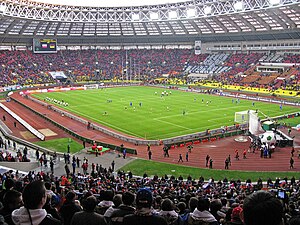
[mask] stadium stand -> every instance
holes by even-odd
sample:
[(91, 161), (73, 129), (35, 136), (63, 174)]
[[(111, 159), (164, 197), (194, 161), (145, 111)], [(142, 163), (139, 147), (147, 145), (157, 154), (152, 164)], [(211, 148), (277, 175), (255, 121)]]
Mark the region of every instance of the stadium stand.
[[(107, 7), (79, 6), (26, 1), (4, 0), (0, 4), (0, 78), (1, 90), (9, 91), (24, 87), (29, 88), (33, 86), (93, 84), (102, 82), (117, 83), (142, 82), (148, 84), (186, 85), (188, 89), (195, 87), (206, 93), (221, 93), (216, 89), (225, 87), (233, 91), (233, 95), (243, 89), (266, 95), (285, 95), (294, 100), (300, 102), (296, 97), (300, 95), (300, 43), (299, 0), (263, 1), (244, 0), (240, 1), (225, 0), (219, 1), (182, 1), (141, 6), (119, 6)], [(84, 156), (81, 163), (76, 162), (77, 172), (81, 165), (87, 165), (91, 173), (71, 173), (66, 162), (64, 175), (56, 176), (43, 167), (42, 161), (38, 172), (21, 173), (10, 171), (1, 171), (0, 178), (2, 189), (0, 193), (0, 222), (4, 220), (9, 224), (18, 224), (20, 217), (26, 220), (26, 224), (40, 224), (35, 219), (44, 219), (48, 213), (58, 220), (55, 224), (63, 223), (61, 207), (67, 205), (77, 211), (92, 212), (102, 213), (109, 225), (122, 224), (124, 211), (144, 216), (144, 223), (146, 216), (153, 218), (165, 225), (158, 213), (168, 219), (168, 225), (186, 225), (197, 224), (226, 225), (239, 224), (252, 225), (243, 222), (240, 216), (244, 202), (249, 204), (259, 190), (272, 192), (264, 195), (277, 204), (279, 198), (285, 213), (277, 213), (274, 217), (284, 225), (299, 224), (300, 196), (300, 178), (290, 177), (278, 178), (264, 182), (258, 177), (256, 181), (235, 179), (215, 181), (213, 177), (177, 177), (170, 175), (149, 177), (146, 173), (141, 177), (133, 176), (131, 172), (115, 171), (112, 167), (92, 166)], [(23, 162), (30, 160), (26, 153), (14, 148), (13, 153), (6, 151), (0, 152), (0, 161)], [(49, 45), (34, 46), (43, 38), (53, 41), (48, 50), (56, 50), (46, 54), (33, 52), (41, 51)], [(49, 72), (61, 72), (68, 77), (61, 82)], [(33, 208), (28, 205), (29, 200), (37, 200), (38, 206)], [(203, 139), (217, 145), (217, 137)], [(0, 141), (0, 148), (7, 150), (6, 142)], [(22, 191), (24, 195), (24, 208), (19, 198)], [(46, 154), (46, 150), (42, 149), (45, 153), (44, 161), (54, 156)], [(137, 202), (133, 204), (133, 194), (137, 194)], [(140, 209), (139, 204), (147, 204), (147, 207)], [(184, 148), (187, 143), (179, 143), (179, 147)], [(35, 192), (36, 196), (25, 196), (29, 193)], [(206, 215), (205, 222), (199, 215)], [(195, 74), (195, 78), (187, 77), (191, 74)], [(104, 224), (102, 216), (97, 218)], [(172, 144), (171, 150), (178, 147)], [(203, 81), (202, 73), (207, 75)], [(271, 214), (264, 214), (269, 219)], [(236, 130), (240, 124), (235, 124)], [(85, 222), (91, 224), (96, 221)]]

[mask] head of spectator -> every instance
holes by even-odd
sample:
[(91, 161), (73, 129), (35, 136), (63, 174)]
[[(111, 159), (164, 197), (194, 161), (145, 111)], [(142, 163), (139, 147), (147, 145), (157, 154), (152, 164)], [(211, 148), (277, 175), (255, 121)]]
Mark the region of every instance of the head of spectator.
[(186, 212), (186, 203), (184, 202), (180, 202), (177, 204), (178, 212), (181, 216), (182, 215)]
[(99, 214), (104, 215), (106, 213), (107, 209), (113, 206), (114, 206), (113, 200), (114, 196), (114, 191), (110, 190), (105, 190), (102, 192), (100, 192), (100, 197), (102, 200), (98, 205), (97, 209), (96, 210)]
[(15, 186), (15, 181), (13, 179), (9, 178), (7, 178), (4, 183), (4, 186), (6, 190), (10, 190), (11, 189)]
[(218, 225), (219, 223), (216, 219), (209, 211), (210, 204), (209, 199), (201, 197), (197, 199), (199, 200), (198, 201), (197, 208), (191, 213), (188, 219), (188, 224), (199, 224), (199, 222), (203, 222), (207, 223), (211, 225)]
[(149, 189), (145, 188), (140, 188), (142, 189), (139, 189), (136, 195), (136, 210), (134, 214), (126, 215), (123, 220), (123, 224), (126, 225), (139, 225), (144, 223), (145, 224), (154, 224), (167, 225), (167, 223), (165, 219), (161, 216), (156, 214), (155, 210), (153, 210), (152, 206), (153, 198), (152, 193)]
[(156, 195), (156, 196), (154, 200), (153, 207), (158, 210), (159, 210), (161, 206), (162, 198), (160, 195)]
[(6, 192), (3, 199), (3, 209), (4, 209), (11, 212), (16, 209), (21, 207), (23, 204), (22, 197), (22, 193), (19, 192), (15, 190), (10, 190)]
[(241, 217), (240, 218), (241, 212), (244, 210), (239, 206), (234, 208), (233, 209), (231, 215), (231, 222), (235, 224), (242, 224)]
[(150, 190), (146, 188), (143, 188), (139, 189), (136, 195), (136, 204), (137, 208), (151, 208), (152, 203), (153, 199), (153, 198), (152, 194)]
[(114, 207), (119, 207), (122, 203), (122, 195), (121, 194), (117, 194), (113, 197), (113, 201)]
[(198, 200), (197, 209), (202, 212), (203, 211), (208, 211), (210, 206), (210, 204), (209, 199), (205, 198), (199, 198)]
[(169, 224), (178, 224), (178, 222), (177, 222), (179, 218), (177, 212), (175, 212), (174, 207), (175, 209), (174, 203), (168, 198), (167, 198), (162, 201), (161, 210), (158, 214), (159, 215), (163, 217), (167, 222)]
[(43, 182), (39, 180), (36, 180), (26, 185), (24, 189), (22, 194), (24, 205), (25, 206), (15, 210), (12, 213), (12, 219), (14, 223), (14, 224), (18, 225), (25, 224), (39, 224), (45, 221), (45, 223), (55, 224), (59, 224), (59, 221), (51, 217), (47, 217), (47, 213), (45, 209), (42, 209), (42, 208), (46, 202), (46, 190)]
[(243, 212), (241, 217), (245, 225), (281, 225), (283, 221), (282, 222), (283, 216), (283, 208), (282, 204), (279, 199), (270, 193), (265, 191), (258, 191), (253, 193), (245, 198), (243, 206)]
[(68, 202), (74, 202), (76, 199), (76, 195), (73, 191), (69, 191), (66, 195), (65, 198), (67, 203)]
[(112, 201), (114, 196), (114, 191), (112, 190), (105, 190), (104, 192), (100, 193), (100, 197), (105, 201)]
[(90, 224), (99, 225), (105, 225), (107, 224), (103, 216), (95, 212), (95, 209), (97, 205), (98, 201), (95, 196), (90, 196), (86, 198), (85, 198), (82, 203), (83, 203), (83, 211), (77, 212), (73, 215), (72, 215), (70, 224), (73, 225), (78, 225), (87, 224), (92, 225)]
[(5, 194), (3, 200), (3, 207), (0, 211), (0, 214), (4, 216), (5, 222), (9, 224), (13, 224), (13, 222), (11, 216), (12, 212), (16, 209), (20, 208), (23, 204), (22, 198), (22, 194), (19, 192), (15, 190), (8, 190)]
[(25, 208), (30, 209), (41, 209), (45, 203), (46, 201), (47, 196), (46, 195), (46, 190), (43, 182), (41, 181), (33, 181), (25, 186), (22, 196), (23, 196), (23, 200)]
[(124, 205), (131, 206), (133, 203), (135, 199), (135, 195), (131, 192), (129, 191), (127, 191), (123, 193), (122, 196), (122, 201)]
[(90, 196), (88, 197), (84, 200), (82, 204), (83, 204), (83, 210), (87, 212), (94, 212), (95, 208), (96, 207), (98, 203), (96, 197), (94, 196)]
[(189, 201), (189, 206), (190, 212), (192, 212), (197, 208), (198, 202), (198, 198), (194, 197), (191, 197)]
[(288, 224), (291, 225), (299, 225), (300, 223), (300, 215), (293, 217), (289, 220)]
[(221, 219), (225, 218), (226, 214), (225, 213), (221, 211), (222, 207), (222, 204), (220, 199), (213, 199), (210, 203), (210, 211), (213, 216), (220, 222)]
[(4, 202), (3, 201), (3, 198), (5, 194), (7, 191), (12, 189), (12, 187), (13, 189), (15, 185), (15, 181), (14, 180), (10, 178), (6, 178), (3, 182), (3, 190), (1, 190), (0, 195), (0, 203)]

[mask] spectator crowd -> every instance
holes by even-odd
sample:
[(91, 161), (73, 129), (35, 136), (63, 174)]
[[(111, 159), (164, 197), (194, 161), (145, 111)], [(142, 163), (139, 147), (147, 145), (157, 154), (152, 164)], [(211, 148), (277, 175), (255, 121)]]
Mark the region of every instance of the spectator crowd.
[(1, 208), (0, 212), (2, 224), (60, 224), (69, 225), (90, 224), (133, 225), (137, 224), (174, 225), (183, 224), (192, 225), (196, 224), (225, 225), (241, 224), (250, 225), (281, 225), (288, 224), (292, 225), (299, 224), (300, 182), (293, 177), (289, 180), (286, 178), (273, 181), (269, 179), (265, 185), (260, 178), (255, 183), (248, 179), (245, 183), (238, 180), (223, 180), (215, 181), (212, 177), (207, 181), (202, 177), (195, 179), (189, 176), (185, 181), (183, 177), (165, 176), (160, 178), (156, 176), (150, 178), (145, 173), (143, 177), (134, 177), (131, 173), (125, 174), (122, 170), (114, 174), (112, 169), (99, 166), (98, 170), (85, 175), (71, 173), (67, 176), (55, 177), (53, 173), (33, 172), (21, 174), (8, 171), (0, 175), (2, 187), (0, 194)]
[[(192, 82), (185, 77), (191, 73), (198, 73), (213, 74), (213, 82), (218, 82), (224, 84), (238, 85), (242, 84), (246, 86), (275, 89), (282, 88), (288, 90), (299, 90), (299, 78), (300, 74), (298, 66), (292, 66), (282, 73), (262, 73), (256, 72), (256, 66), (265, 61), (269, 62), (271, 60), (269, 55), (260, 53), (214, 54), (205, 54), (195, 55), (193, 49), (157, 49), (148, 50), (142, 49), (134, 50), (68, 50), (60, 51), (56, 54), (35, 54), (30, 51), (10, 51), (4, 50), (0, 51), (0, 72), (2, 75), (0, 80), (1, 86), (20, 85), (37, 85), (54, 84), (58, 81), (51, 76), (49, 72), (53, 72), (62, 71), (67, 76), (70, 83), (89, 82), (104, 80), (115, 81), (142, 80), (146, 82), (153, 82), (158, 78), (166, 77), (180, 79), (183, 83)], [(279, 63), (292, 63), (299, 62), (299, 56), (291, 54), (285, 54), (278, 57), (272, 56)], [(284, 79), (277, 79), (279, 76)]]

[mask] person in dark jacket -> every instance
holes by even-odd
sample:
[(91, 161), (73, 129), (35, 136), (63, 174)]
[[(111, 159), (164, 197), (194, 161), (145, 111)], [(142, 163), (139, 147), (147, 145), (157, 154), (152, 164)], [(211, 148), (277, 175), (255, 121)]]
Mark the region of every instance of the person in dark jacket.
[(20, 208), (23, 204), (22, 197), (22, 193), (15, 190), (8, 190), (5, 194), (3, 200), (3, 207), (0, 211), (0, 214), (3, 215), (5, 222), (9, 225), (14, 225), (11, 215), (14, 210)]
[(23, 191), (22, 195), (24, 204), (21, 208), (17, 209), (12, 212), (12, 220), (15, 225), (27, 224), (38, 225), (60, 225), (61, 223), (60, 221), (47, 214), (46, 210), (42, 208), (46, 201), (46, 189), (42, 181), (37, 180), (30, 183), (26, 185)]
[(123, 204), (122, 204), (114, 211), (109, 219), (110, 223), (108, 224), (113, 225), (122, 225), (123, 223), (124, 216), (132, 214), (134, 214), (135, 210), (134, 206), (133, 208), (133, 203), (135, 199), (135, 197), (133, 193), (129, 191), (127, 191), (122, 194), (122, 200)]
[(60, 210), (60, 214), (62, 218), (63, 222), (64, 225), (70, 225), (71, 221), (72, 218), (75, 213), (81, 211), (81, 207), (79, 205), (75, 204), (76, 195), (73, 191), (69, 191), (66, 195), (66, 199)]
[(260, 190), (260, 191), (255, 192), (245, 198), (243, 205), (243, 210), (241, 214), (241, 218), (245, 225), (283, 225), (283, 206), (279, 199), (274, 196), (269, 192), (264, 191)]
[(163, 200), (161, 206), (161, 210), (162, 211), (158, 212), (158, 215), (162, 216), (167, 222), (168, 225), (175, 225), (179, 224), (180, 218), (178, 214), (174, 209), (175, 209), (174, 203), (168, 198), (167, 198)]
[(137, 193), (136, 198), (136, 209), (135, 214), (125, 216), (123, 221), (123, 225), (167, 225), (167, 224), (166, 220), (162, 217), (157, 215), (156, 214), (152, 208), (152, 203), (153, 199), (152, 194), (150, 190), (145, 188), (141, 188)]
[(92, 225), (106, 225), (105, 218), (104, 220), (104, 216), (94, 212), (96, 205), (97, 207), (97, 200), (94, 196), (90, 196), (85, 199), (84, 199), (82, 203), (83, 205), (83, 211), (77, 212), (76, 212), (72, 218), (71, 223), (71, 225), (81, 225), (85, 224)]
[(47, 198), (45, 205), (43, 206), (43, 210), (44, 208), (47, 212), (49, 214), (54, 218), (61, 221), (62, 220), (61, 217), (56, 208), (51, 205), (51, 197), (48, 193)]

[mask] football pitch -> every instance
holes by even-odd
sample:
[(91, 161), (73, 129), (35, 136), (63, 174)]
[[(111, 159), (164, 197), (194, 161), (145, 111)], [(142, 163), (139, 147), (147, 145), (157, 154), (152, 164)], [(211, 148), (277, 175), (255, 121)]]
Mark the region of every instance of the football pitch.
[[(259, 102), (248, 101), (242, 99), (238, 102), (234, 99), (226, 97), (167, 89), (139, 86), (121, 87), (97, 89), (60, 92), (52, 92), (32, 95), (43, 100), (47, 97), (68, 103), (68, 106), (58, 105), (49, 101), (48, 102), (64, 109), (72, 113), (85, 118), (90, 121), (98, 123), (123, 133), (133, 136), (150, 140), (156, 140), (205, 131), (207, 129), (215, 129), (224, 126), (230, 126), (234, 124), (234, 120), (235, 112), (258, 109), (268, 116), (272, 117), (295, 112), (299, 112), (299, 108), (284, 105), (281, 111), (278, 104), (274, 104)], [(261, 115), (261, 119), (265, 118)]]

